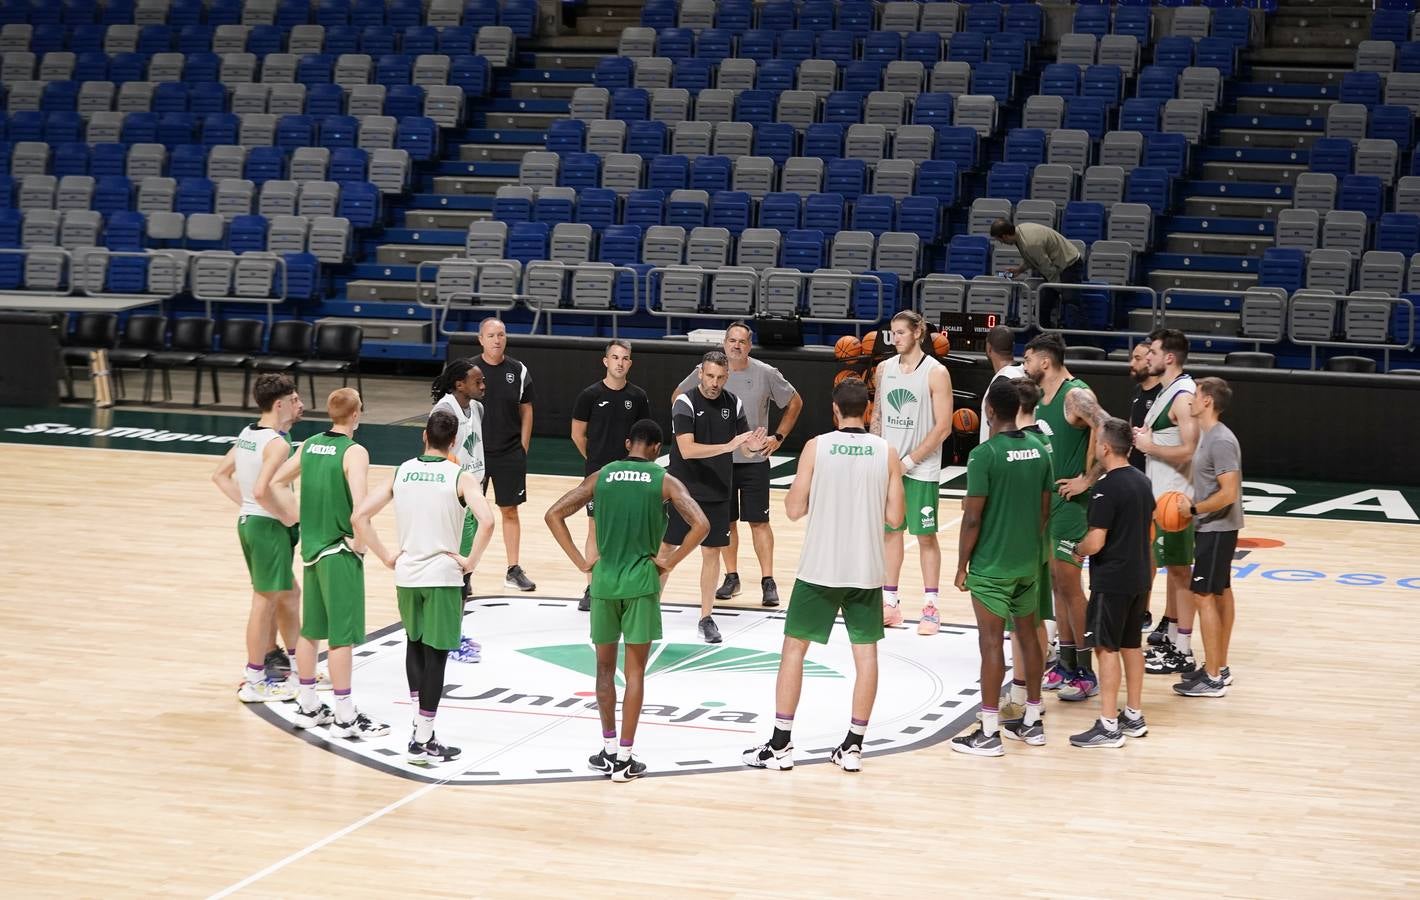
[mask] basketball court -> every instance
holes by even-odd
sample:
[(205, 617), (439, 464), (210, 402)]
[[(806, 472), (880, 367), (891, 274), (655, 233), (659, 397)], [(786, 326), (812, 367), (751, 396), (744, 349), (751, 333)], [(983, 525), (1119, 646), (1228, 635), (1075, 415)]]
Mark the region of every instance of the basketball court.
[[(365, 746), (294, 731), (282, 706), (242, 705), (233, 697), (250, 594), (230, 508), (208, 479), (237, 419), (68, 409), (0, 413), (0, 524), (10, 574), (0, 586), (5, 716), (13, 736), (0, 751), (3, 791), (19, 811), (0, 826), (11, 896), (391, 896), (669, 896), (945, 896), (985, 890), (1024, 896), (1416, 896), (1420, 889), (1417, 740), (1420, 728), (1405, 706), (1420, 583), (1420, 491), (1248, 481), (1249, 522), (1234, 570), (1239, 613), (1232, 658), (1237, 684), (1223, 700), (1177, 698), (1162, 675), (1145, 684), (1150, 735), (1109, 753), (1072, 749), (1065, 738), (1088, 727), (1098, 707), (1047, 699), (1048, 746), (1009, 745), (1001, 760), (954, 755), (942, 742), (972, 723), (979, 700), (972, 615), (963, 595), (944, 595), (942, 634), (921, 639), (910, 626), (889, 634), (863, 771), (854, 777), (821, 763), (844, 729), (852, 668), (845, 636), (810, 652), (793, 773), (741, 769), (737, 752), (766, 738), (771, 725), (782, 612), (761, 610), (752, 589), (718, 616), (726, 642), (711, 648), (695, 639), (695, 555), (672, 577), (663, 638), (652, 659), (637, 750), (654, 776), (623, 786), (588, 776), (584, 758), (599, 747), (585, 615), (575, 609), (583, 584), (538, 520), (571, 484), (566, 449), (537, 438), (524, 515), (523, 563), (539, 590), (512, 597), (502, 588), (503, 547), (496, 537), (477, 576), (466, 631), (484, 644), (483, 663), (450, 666), (439, 736), (465, 749), (460, 761), (422, 772), (402, 762), (409, 712), (391, 573), (375, 562), (367, 567), (368, 641), (356, 651), (357, 702), (393, 725), (390, 736)], [(417, 429), (370, 425), (359, 432), (376, 462), (372, 484), (419, 449)], [(801, 530), (775, 510), (780, 587), (791, 584)], [(941, 512), (946, 569), (955, 558), (958, 473), (948, 473)], [(922, 594), (911, 559), (902, 596), (913, 614)], [(740, 570), (750, 585), (759, 574), (746, 540)], [(773, 473), (787, 482), (792, 459)], [(392, 512), (378, 526), (394, 534)]]

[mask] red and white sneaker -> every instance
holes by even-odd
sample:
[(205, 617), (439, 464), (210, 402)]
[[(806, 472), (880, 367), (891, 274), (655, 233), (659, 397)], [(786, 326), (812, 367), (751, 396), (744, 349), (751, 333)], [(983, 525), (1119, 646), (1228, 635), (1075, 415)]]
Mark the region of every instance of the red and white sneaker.
[(917, 634), (925, 636), (936, 635), (940, 629), (940, 615), (935, 605), (928, 604), (924, 606), (920, 615), (917, 627)]

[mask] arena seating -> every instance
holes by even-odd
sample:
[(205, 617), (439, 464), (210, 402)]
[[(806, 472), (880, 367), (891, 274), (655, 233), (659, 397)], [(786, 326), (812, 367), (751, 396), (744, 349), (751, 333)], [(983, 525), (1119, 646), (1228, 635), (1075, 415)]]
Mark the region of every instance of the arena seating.
[[(170, 299), (171, 311), (243, 313), (242, 303), (275, 303), (282, 318), (432, 318), (419, 302), (464, 310), (507, 309), (506, 318), (571, 334), (610, 333), (653, 336), (709, 319), (771, 311), (814, 319), (808, 338), (827, 341), (879, 315), (875, 278), (887, 292), (885, 308), (994, 312), (1022, 328), (1034, 321), (1032, 294), (999, 278), (1020, 256), (984, 236), (995, 218), (1052, 225), (1081, 247), (1090, 281), (1065, 323), (1108, 350), (1124, 346), (1108, 332), (1146, 329), (1156, 309), (1219, 351), (1264, 348), (1284, 361), (1307, 359), (1311, 342), (1346, 344), (1343, 354), (1412, 342), (1410, 290), (1420, 291), (1420, 165), (1413, 126), (1420, 109), (1420, 47), (1414, 14), (1399, 0), (1354, 15), (1369, 24), (1369, 39), (1309, 66), (1272, 64), (1275, 3), (1077, 4), (831, 0), (650, 0), (634, 22), (592, 16), (554, 36), (531, 0), (6, 0), (0, 3), (0, 249), (0, 291), (150, 293)], [(367, 355), (428, 355), (428, 347), (365, 340)]]

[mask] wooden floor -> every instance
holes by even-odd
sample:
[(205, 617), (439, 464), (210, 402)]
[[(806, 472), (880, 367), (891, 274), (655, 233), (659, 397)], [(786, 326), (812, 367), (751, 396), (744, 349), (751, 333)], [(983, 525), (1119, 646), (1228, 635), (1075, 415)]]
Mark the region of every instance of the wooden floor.
[[(0, 822), (6, 896), (207, 896), (243, 883), (242, 896), (757, 896), (951, 896), (974, 890), (1024, 896), (1420, 897), (1419, 721), (1409, 708), (1417, 593), (1400, 587), (1347, 588), (1255, 578), (1239, 583), (1234, 692), (1225, 699), (1185, 701), (1168, 693), (1168, 678), (1150, 679), (1145, 701), (1152, 734), (1115, 752), (1070, 749), (1064, 737), (1086, 726), (1094, 710), (1048, 700), (1049, 746), (988, 761), (954, 754), (942, 746), (870, 760), (857, 778), (823, 765), (787, 773), (741, 772), (611, 783), (436, 787), (403, 780), (318, 750), (254, 716), (233, 699), (248, 594), (229, 507), (208, 481), (213, 458), (136, 452), (0, 446), (0, 530), (7, 575), (0, 584), (0, 711), (11, 738), (0, 745), (0, 787), (11, 813)], [(1412, 575), (1419, 531), (1410, 527), (1257, 518), (1248, 534), (1283, 540), (1286, 547), (1256, 552), (1279, 567)], [(548, 596), (578, 596), (582, 585), (539, 524), (525, 531), (523, 563)], [(372, 566), (367, 590), (371, 629), (397, 620), (389, 572)], [(571, 481), (540, 476), (530, 483), (531, 523)], [(798, 529), (779, 519), (780, 583), (788, 585), (797, 554)], [(497, 541), (475, 587), (501, 593), (501, 544)], [(693, 599), (694, 559), (672, 580), (670, 599)], [(969, 622), (969, 608), (956, 594), (946, 600), (945, 619)], [(910, 554), (904, 596), (921, 597)], [(955, 558), (954, 527), (944, 539), (948, 569)], [(945, 523), (960, 514), (956, 502), (943, 503)]]

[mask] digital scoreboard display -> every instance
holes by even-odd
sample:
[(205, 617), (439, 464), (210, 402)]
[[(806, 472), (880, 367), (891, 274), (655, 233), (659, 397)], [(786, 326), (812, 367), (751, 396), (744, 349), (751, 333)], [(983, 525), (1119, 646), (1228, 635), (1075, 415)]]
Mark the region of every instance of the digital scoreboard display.
[(940, 330), (948, 336), (952, 351), (984, 352), (986, 348), (986, 337), (991, 328), (1000, 323), (997, 314), (979, 313), (961, 313), (943, 312), (940, 317)]

